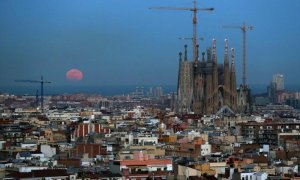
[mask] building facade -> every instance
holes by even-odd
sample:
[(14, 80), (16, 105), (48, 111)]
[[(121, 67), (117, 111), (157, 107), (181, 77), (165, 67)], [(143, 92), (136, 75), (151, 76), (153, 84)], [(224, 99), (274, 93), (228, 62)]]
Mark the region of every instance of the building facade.
[(264, 122), (259, 122), (251, 121), (244, 123), (240, 123), (239, 126), (241, 127), (240, 130), (241, 135), (245, 138), (246, 141), (263, 145), (263, 144), (276, 145), (280, 144), (280, 142), (278, 138), (278, 134), (281, 133), (287, 133), (298, 132), (300, 129), (300, 123), (298, 122), (291, 121), (285, 120), (268, 120)]
[(276, 90), (280, 90), (278, 91), (283, 90), (285, 89), (284, 86), (284, 78), (283, 74), (275, 74), (273, 75), (272, 84), (273, 82), (276, 86)]
[(183, 113), (188, 112), (193, 112), (199, 114), (213, 114), (222, 109), (225, 111), (235, 112), (237, 108), (237, 101), (236, 78), (234, 59), (234, 48), (231, 49), (231, 65), (229, 65), (228, 41), (225, 39), (225, 47), (224, 64), (217, 64), (216, 45), (216, 40), (213, 38), (213, 47), (206, 50), (206, 60), (205, 57), (205, 53), (202, 53), (202, 60), (200, 60), (198, 51), (197, 54), (197, 63), (189, 62), (187, 56), (187, 46), (185, 46), (184, 61), (179, 53), (179, 66), (177, 95), (177, 112)]

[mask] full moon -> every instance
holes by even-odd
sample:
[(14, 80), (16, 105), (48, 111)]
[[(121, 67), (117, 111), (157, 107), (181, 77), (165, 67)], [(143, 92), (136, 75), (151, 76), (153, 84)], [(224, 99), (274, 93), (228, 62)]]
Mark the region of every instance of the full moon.
[(67, 71), (66, 76), (67, 79), (71, 80), (78, 81), (82, 80), (83, 76), (83, 74), (80, 70), (76, 69), (69, 69), (71, 70)]

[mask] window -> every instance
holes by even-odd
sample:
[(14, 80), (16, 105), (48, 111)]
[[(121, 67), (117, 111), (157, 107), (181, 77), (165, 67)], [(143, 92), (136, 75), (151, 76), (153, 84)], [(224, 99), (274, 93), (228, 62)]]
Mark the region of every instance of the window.
[(127, 160), (132, 158), (129, 156), (125, 156), (126, 161)]

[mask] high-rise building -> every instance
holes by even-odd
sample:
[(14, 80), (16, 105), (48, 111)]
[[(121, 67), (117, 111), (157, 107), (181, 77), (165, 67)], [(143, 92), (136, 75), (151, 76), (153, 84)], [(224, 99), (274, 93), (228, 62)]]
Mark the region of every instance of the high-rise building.
[(212, 48), (207, 48), (206, 53), (206, 61), (205, 58), (205, 53), (202, 53), (202, 61), (199, 60), (199, 54), (197, 51), (197, 63), (187, 61), (187, 48), (185, 45), (184, 61), (182, 61), (181, 52), (179, 55), (179, 66), (177, 95), (177, 112), (183, 113), (192, 111), (198, 114), (214, 114), (221, 110), (232, 112), (236, 111), (237, 107), (237, 99), (236, 80), (234, 58), (234, 49), (231, 50), (231, 65), (229, 65), (228, 50), (228, 43), (226, 38), (225, 43), (225, 51), (224, 64), (217, 64), (216, 47), (216, 40), (214, 39)]
[(284, 90), (284, 78), (283, 74), (274, 74), (273, 76), (272, 83), (275, 84), (276, 88), (276, 90)]
[(159, 97), (163, 96), (163, 91), (162, 87), (158, 86), (157, 88), (156, 86), (154, 93), (154, 97), (160, 98)]
[(271, 82), (269, 86), (268, 87), (268, 96), (271, 102), (274, 103), (281, 103), (278, 100), (278, 94), (279, 92), (284, 90), (284, 76), (281, 74), (274, 74)]
[(149, 97), (153, 97), (153, 88), (151, 86), (149, 89), (148, 95)]

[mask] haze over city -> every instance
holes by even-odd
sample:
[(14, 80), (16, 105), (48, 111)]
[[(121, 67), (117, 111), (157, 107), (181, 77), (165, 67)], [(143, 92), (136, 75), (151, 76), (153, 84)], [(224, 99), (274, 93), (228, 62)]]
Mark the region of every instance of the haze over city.
[[(153, 6), (178, 7), (193, 7), (192, 0), (127, 0), (53, 1), (43, 1), (35, 0), (21, 1), (1, 0), (0, 5), (0, 86), (16, 86), (15, 79), (39, 79), (42, 74), (46, 80), (52, 81), (51, 86), (74, 86), (83, 88), (87, 86), (150, 85), (177, 85), (178, 67), (178, 52), (183, 50), (183, 45), (188, 44), (188, 59), (192, 61), (192, 42), (188, 40), (179, 40), (179, 37), (192, 37), (192, 11), (149, 10)], [(228, 38), (230, 47), (236, 48), (236, 60), (237, 84), (241, 84), (242, 56), (242, 32), (238, 29), (223, 29), (222, 25), (236, 25), (241, 26), (243, 22), (254, 27), (252, 31), (247, 32), (247, 82), (250, 86), (255, 85), (267, 85), (275, 73), (284, 74), (286, 84), (299, 84), (297, 78), (300, 74), (298, 57), (300, 48), (298, 44), (299, 40), (300, 24), (297, 20), (300, 16), (300, 3), (295, 0), (275, 0), (271, 1), (263, 0), (248, 1), (244, 0), (205, 0), (197, 2), (199, 8), (215, 8), (214, 12), (198, 12), (198, 35), (205, 40), (199, 42), (201, 52), (209, 46), (214, 37), (217, 41), (217, 48), (218, 62), (223, 62), (224, 46), (224, 39)], [(67, 71), (73, 68), (81, 70), (83, 74), (83, 79), (79, 81), (71, 81), (66, 78)]]
[(78, 180), (82, 179), (119, 180), (254, 180), (300, 179), (300, 86), (299, 79), (300, 5), (300, 0), (112, 0), (0, 0), (0, 179), (6, 180), (19, 179), (47, 179)]

